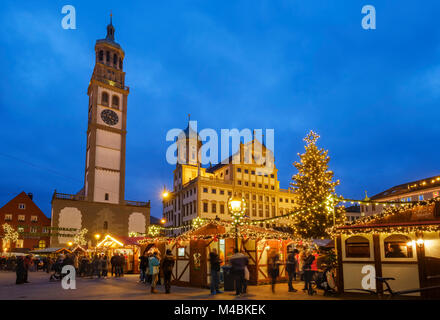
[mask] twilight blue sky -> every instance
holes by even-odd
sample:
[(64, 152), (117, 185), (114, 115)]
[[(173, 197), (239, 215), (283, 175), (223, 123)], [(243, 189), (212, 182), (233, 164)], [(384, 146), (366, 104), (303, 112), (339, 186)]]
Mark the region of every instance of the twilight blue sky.
[[(0, 206), (21, 191), (33, 192), (36, 202), (48, 216), (52, 192), (76, 193), (83, 185), (88, 104), (87, 87), (93, 70), (95, 40), (105, 37), (109, 11), (113, 10), (116, 39), (125, 49), (126, 84), (132, 89), (128, 101), (126, 200), (152, 200), (152, 215), (161, 216), (160, 191), (164, 184), (171, 186), (173, 167), (164, 160), (168, 145), (164, 137), (168, 129), (186, 126), (187, 114), (199, 122), (199, 128), (274, 128), (276, 162), (282, 187), (287, 187), (294, 170), (292, 163), (303, 150), (303, 138), (310, 128), (321, 134), (319, 145), (329, 150), (332, 168), (341, 183), (337, 191), (347, 197), (362, 198), (366, 189), (372, 195), (394, 185), (439, 174), (440, 56), (438, 17), (440, 13), (440, 3), (436, 1), (297, 1), (216, 1), (212, 0), (184, 1), (23, 1), (4, 0), (0, 12), (0, 56), (2, 75), (0, 94), (1, 141), (0, 146)], [(377, 12), (377, 29), (369, 32), (361, 28), (361, 7), (367, 4), (375, 5)], [(77, 15), (77, 30), (63, 30), (61, 8), (67, 4), (75, 5)]]

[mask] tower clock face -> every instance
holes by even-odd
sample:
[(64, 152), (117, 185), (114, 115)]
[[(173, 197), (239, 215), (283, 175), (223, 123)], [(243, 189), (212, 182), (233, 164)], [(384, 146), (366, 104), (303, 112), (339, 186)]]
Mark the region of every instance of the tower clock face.
[(111, 110), (107, 109), (106, 109), (101, 112), (101, 119), (108, 125), (113, 126), (117, 124), (119, 120), (117, 113)]

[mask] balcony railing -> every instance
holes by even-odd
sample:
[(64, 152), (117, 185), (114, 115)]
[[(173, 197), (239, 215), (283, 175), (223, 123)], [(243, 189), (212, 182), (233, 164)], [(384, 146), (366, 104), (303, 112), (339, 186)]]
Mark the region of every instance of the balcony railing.
[(54, 194), (53, 198), (56, 199), (72, 200), (79, 201), (83, 201), (85, 200), (85, 196), (81, 195), (76, 195), (60, 193), (54, 193)]
[[(83, 195), (75, 195), (71, 194), (57, 193), (55, 192), (53, 196), (54, 199), (70, 200), (77, 201), (85, 201), (87, 200), (85, 196)], [(150, 205), (150, 201), (143, 202), (141, 201), (134, 201), (124, 200), (124, 204), (128, 206), (143, 207), (149, 207)]]

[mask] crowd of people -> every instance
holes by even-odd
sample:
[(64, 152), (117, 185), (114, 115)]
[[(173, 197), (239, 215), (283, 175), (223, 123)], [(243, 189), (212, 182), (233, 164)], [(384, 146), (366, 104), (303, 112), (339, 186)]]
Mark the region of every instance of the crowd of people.
[(139, 281), (146, 284), (150, 284), (151, 288), (151, 294), (159, 293), (156, 289), (157, 285), (160, 284), (160, 275), (162, 274), (164, 283), (165, 293), (169, 295), (171, 288), (171, 282), (172, 270), (174, 266), (175, 262), (175, 258), (172, 254), (171, 250), (167, 249), (165, 254), (163, 258), (160, 257), (160, 252), (157, 250), (149, 251), (145, 251), (140, 258), (140, 279)]
[[(67, 265), (73, 265), (79, 277), (106, 279), (110, 271), (112, 277), (123, 277), (126, 258), (122, 253), (116, 253), (110, 258), (106, 255), (97, 253), (90, 256), (84, 253), (79, 255), (73, 254), (61, 254), (57, 257), (20, 256), (0, 257), (0, 270), (15, 271), (17, 276), (16, 280), (17, 284), (29, 283), (28, 278), (29, 271), (43, 271), (51, 274), (50, 280), (62, 280), (62, 268)], [(285, 263), (285, 270), (287, 274), (288, 292), (297, 292), (293, 285), (297, 280), (304, 282), (304, 292), (315, 294), (312, 284), (318, 272), (326, 265), (327, 256), (316, 249), (303, 248), (299, 250), (295, 248), (288, 252)], [(210, 287), (211, 295), (221, 294), (220, 285), (225, 275), (220, 268), (226, 264), (230, 267), (230, 275), (233, 279), (236, 295), (240, 296), (246, 294), (250, 275), (248, 267), (249, 263), (249, 256), (236, 249), (225, 260), (222, 252), (218, 253), (216, 249), (212, 249), (209, 254), (210, 268)], [(171, 284), (172, 272), (176, 259), (168, 249), (163, 257), (156, 247), (151, 250), (146, 251), (139, 257), (140, 282), (150, 285), (151, 294), (158, 293), (157, 286), (161, 284), (162, 278), (166, 295), (171, 292)], [(280, 276), (280, 267), (282, 263), (279, 253), (275, 249), (271, 249), (268, 253), (267, 260), (267, 273), (271, 280), (272, 293), (275, 293), (276, 284)]]

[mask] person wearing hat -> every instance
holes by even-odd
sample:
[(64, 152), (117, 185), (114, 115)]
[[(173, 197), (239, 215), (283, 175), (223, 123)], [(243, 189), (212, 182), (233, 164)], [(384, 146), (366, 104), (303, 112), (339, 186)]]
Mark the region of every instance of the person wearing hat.
[(172, 254), (171, 250), (167, 248), (166, 253), (166, 254), (162, 260), (162, 267), (164, 279), (165, 293), (168, 294), (170, 293), (172, 272), (175, 262), (175, 258)]

